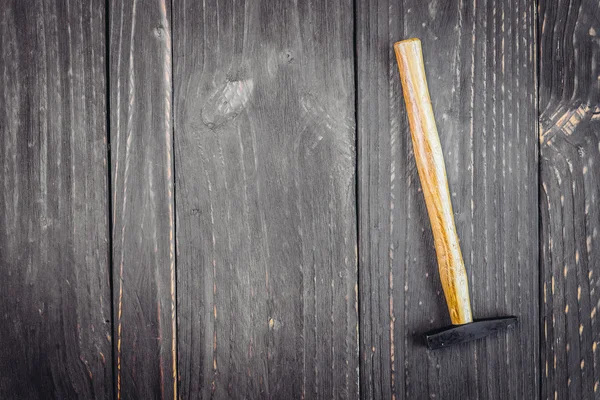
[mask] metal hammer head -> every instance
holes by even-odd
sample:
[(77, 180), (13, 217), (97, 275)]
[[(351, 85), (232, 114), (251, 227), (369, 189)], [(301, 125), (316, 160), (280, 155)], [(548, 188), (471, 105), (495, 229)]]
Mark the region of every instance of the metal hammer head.
[(437, 349), (447, 347), (451, 345), (470, 341), (482, 338), (503, 329), (511, 327), (517, 323), (517, 317), (513, 316), (476, 320), (473, 322), (439, 329), (425, 334), (425, 338), (427, 345), (430, 349)]

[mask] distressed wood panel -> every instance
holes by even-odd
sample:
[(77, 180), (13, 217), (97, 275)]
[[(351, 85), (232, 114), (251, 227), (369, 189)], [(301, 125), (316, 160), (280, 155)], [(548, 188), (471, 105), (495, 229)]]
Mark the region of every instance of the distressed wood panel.
[[(359, 263), (361, 378), (362, 398), (441, 398), (445, 399), (534, 398), (539, 395), (539, 328), (538, 263), (536, 62), (535, 11), (531, 1), (382, 1), (357, 0), (358, 155)], [(430, 90), (444, 153), (457, 226), (469, 278), (473, 313), (476, 318), (515, 314), (521, 318), (518, 328), (481, 341), (431, 352), (420, 341), (421, 333), (450, 324), (437, 269), (433, 240), (415, 163), (392, 43), (412, 36), (421, 38)]]
[(106, 128), (105, 45), (105, 6), (103, 1), (69, 2), (47, 1), (4, 1), (0, 13), (0, 344), (0, 398), (11, 399), (84, 398), (112, 398), (111, 325)]
[(177, 225), (180, 394), (184, 398), (358, 398), (358, 342), (356, 278), (355, 157), (352, 16), (352, 2), (347, 0), (322, 2), (264, 1), (225, 1), (214, 4), (184, 1), (174, 3), (175, 113), (175, 140)]
[(170, 2), (163, 0), (147, 2), (133, 1), (110, 1), (109, 54), (110, 70), (110, 121), (113, 229), (113, 294), (115, 318), (114, 331), (116, 388), (117, 398), (175, 398), (177, 382), (176, 369), (175, 257), (174, 246), (174, 207), (171, 100), (172, 86)]
[(598, 233), (600, 229), (600, 175), (599, 171), (600, 161), (600, 4), (593, 0), (585, 1), (540, 1), (539, 23), (540, 31), (540, 180), (542, 299), (542, 398), (555, 399), (600, 399), (600, 352), (596, 350), (600, 340), (600, 329), (596, 315), (600, 306), (600, 249)]

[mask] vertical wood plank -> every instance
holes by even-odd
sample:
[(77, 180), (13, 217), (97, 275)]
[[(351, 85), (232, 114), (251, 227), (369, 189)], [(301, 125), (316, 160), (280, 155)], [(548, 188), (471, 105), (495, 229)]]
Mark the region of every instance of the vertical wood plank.
[[(357, 0), (357, 22), (359, 225), (359, 280), (361, 312), (361, 392), (363, 398), (419, 398), (425, 395), (440, 398), (536, 398), (539, 393), (538, 272), (537, 157), (535, 54), (535, 11), (530, 1), (462, 1), (458, 2), (405, 0), (398, 2)], [(427, 350), (419, 339), (423, 332), (451, 324), (440, 284), (430, 226), (415, 165), (398, 73), (392, 47), (395, 41), (412, 37), (421, 38), (432, 100), (444, 153), (457, 228), (469, 277), (473, 314), (477, 318), (514, 314), (521, 318), (518, 328), (484, 340), (434, 352)]]
[(177, 211), (178, 293), (181, 394), (183, 398), (358, 398), (355, 183), (352, 1), (345, 0), (318, 2), (224, 0), (217, 3), (177, 1), (174, 8), (176, 197)]
[(600, 306), (600, 250), (598, 232), (600, 228), (600, 178), (599, 169), (600, 161), (600, 68), (600, 4), (596, 1), (541, 1), (539, 14), (540, 40), (540, 168), (541, 190), (540, 194), (542, 290), (542, 399), (578, 398), (585, 399), (600, 398), (600, 352), (596, 349), (600, 343), (600, 330), (597, 319), (597, 313)]
[(118, 398), (176, 398), (177, 386), (176, 365), (174, 215), (171, 97), (172, 89), (170, 2), (162, 0), (148, 2), (132, 1), (110, 1), (110, 30), (109, 34), (110, 76), (110, 117), (113, 229), (113, 267), (115, 327), (115, 356), (116, 390)]
[(105, 71), (105, 6), (103, 1), (76, 2), (40, 1), (3, 1), (0, 17), (0, 337), (0, 398), (38, 399), (57, 398), (112, 398), (111, 323), (107, 173)]

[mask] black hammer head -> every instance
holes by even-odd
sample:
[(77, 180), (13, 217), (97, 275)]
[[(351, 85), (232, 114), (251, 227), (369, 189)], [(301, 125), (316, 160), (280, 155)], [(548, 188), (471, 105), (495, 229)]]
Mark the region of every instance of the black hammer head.
[(513, 316), (504, 317), (476, 320), (474, 322), (461, 325), (454, 325), (450, 327), (442, 328), (425, 334), (425, 338), (427, 345), (430, 349), (435, 349), (444, 348), (456, 344), (479, 339), (494, 333), (499, 330), (509, 328), (517, 323), (517, 317)]

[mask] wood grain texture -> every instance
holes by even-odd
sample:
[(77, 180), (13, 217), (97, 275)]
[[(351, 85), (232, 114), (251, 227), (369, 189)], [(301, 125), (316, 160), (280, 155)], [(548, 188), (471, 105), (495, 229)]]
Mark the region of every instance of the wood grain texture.
[(600, 329), (597, 317), (600, 306), (600, 245), (598, 234), (600, 230), (600, 176), (599, 172), (600, 160), (600, 4), (596, 1), (541, 1), (539, 14), (540, 42), (540, 180), (542, 299), (542, 399), (600, 399), (600, 351), (596, 350), (600, 342)]
[(109, 52), (110, 72), (110, 121), (113, 230), (113, 294), (115, 318), (114, 330), (116, 389), (117, 398), (175, 398), (177, 386), (176, 365), (175, 260), (174, 241), (174, 208), (171, 101), (172, 85), (170, 2), (163, 0), (147, 2), (133, 1), (110, 1)]
[(175, 118), (179, 347), (180, 394), (184, 398), (358, 398), (358, 340), (356, 278), (355, 158), (352, 19), (352, 2), (234, 1), (228, 0), (213, 4), (180, 0), (174, 4)]
[(454, 216), (448, 184), (444, 158), (433, 112), (425, 73), (421, 42), (416, 37), (395, 43), (394, 47), (404, 94), (405, 103), (413, 147), (414, 158), (423, 192), (433, 236), (438, 264), (438, 270), (452, 325), (459, 325), (473, 322), (466, 272), (454, 221)]
[(0, 399), (23, 399), (112, 398), (111, 322), (107, 176), (105, 56), (105, 7), (102, 1), (70, 2), (48, 1), (4, 1), (0, 13), (0, 366)]
[[(458, 2), (405, 0), (398, 2), (358, 0), (356, 13), (358, 81), (359, 281), (360, 303), (361, 393), (363, 398), (423, 398), (427, 396), (447, 399), (534, 398), (539, 395), (538, 269), (536, 60), (535, 55), (535, 11), (531, 3), (520, 1), (462, 1)], [(421, 345), (421, 333), (450, 324), (440, 284), (432, 236), (414, 160), (402, 94), (392, 47), (395, 41), (412, 37), (421, 38), (430, 93), (444, 154), (457, 227), (470, 284), (474, 318), (513, 314), (520, 317), (519, 328), (483, 340), (433, 352)]]

